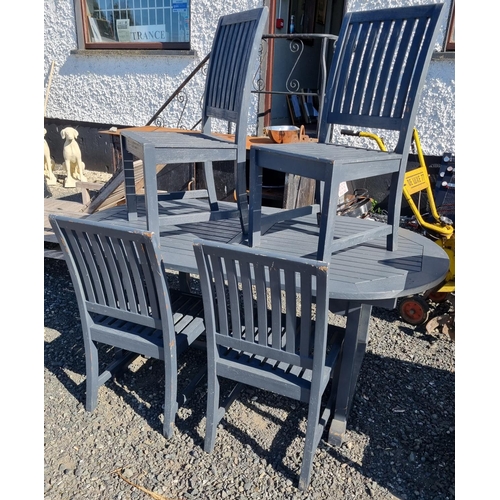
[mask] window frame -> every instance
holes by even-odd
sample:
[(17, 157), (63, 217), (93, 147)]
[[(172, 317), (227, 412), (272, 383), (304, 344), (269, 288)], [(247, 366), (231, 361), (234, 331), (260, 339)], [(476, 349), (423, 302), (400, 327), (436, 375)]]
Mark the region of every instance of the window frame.
[(185, 42), (121, 42), (117, 41), (113, 42), (94, 42), (89, 40), (89, 36), (90, 30), (88, 18), (85, 14), (87, 6), (87, 0), (74, 0), (75, 8), (75, 14), (77, 27), (78, 49), (83, 50), (131, 50), (135, 51), (140, 50), (147, 50), (152, 51), (156, 50), (167, 51), (191, 51), (191, 4), (192, 0), (185, 0), (188, 4), (189, 28), (189, 41)]
[(446, 33), (445, 50), (448, 51), (455, 51), (455, 1), (453, 1), (451, 12), (447, 29)]

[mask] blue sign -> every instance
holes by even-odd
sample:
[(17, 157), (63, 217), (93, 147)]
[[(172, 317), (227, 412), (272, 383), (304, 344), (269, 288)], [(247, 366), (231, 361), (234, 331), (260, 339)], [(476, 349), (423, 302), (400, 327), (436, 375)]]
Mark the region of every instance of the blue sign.
[(172, 4), (172, 11), (174, 12), (187, 11), (188, 7), (188, 5), (187, 1), (173, 1)]

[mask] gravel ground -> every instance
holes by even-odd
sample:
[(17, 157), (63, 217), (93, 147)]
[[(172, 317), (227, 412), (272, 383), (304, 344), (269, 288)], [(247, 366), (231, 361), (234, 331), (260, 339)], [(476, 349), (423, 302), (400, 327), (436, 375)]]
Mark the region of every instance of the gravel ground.
[[(321, 441), (315, 456), (311, 483), (307, 492), (297, 491), (305, 427), (306, 406), (290, 400), (247, 388), (230, 408), (219, 428), (214, 453), (206, 454), (203, 450), (206, 396), (206, 385), (202, 384), (179, 412), (174, 437), (168, 442), (162, 435), (163, 369), (160, 361), (139, 359), (118, 379), (111, 380), (100, 389), (98, 407), (92, 414), (85, 411), (85, 361), (78, 311), (70, 278), (64, 261), (44, 259), (44, 496), (45, 500), (68, 499), (147, 499), (170, 500), (193, 499), (386, 499), (446, 500), (455, 498), (455, 343), (446, 335), (438, 331), (428, 334), (423, 327), (413, 327), (401, 321), (397, 312), (374, 308), (370, 326), (370, 340), (359, 378), (344, 444), (339, 449)], [(192, 349), (180, 359), (180, 380), (187, 380), (193, 368), (203, 362), (203, 353)], [(342, 326), (344, 318), (335, 317), (331, 320)], [(172, 273), (172, 286), (176, 287), (176, 276)], [(57, 186), (52, 192), (63, 192)]]

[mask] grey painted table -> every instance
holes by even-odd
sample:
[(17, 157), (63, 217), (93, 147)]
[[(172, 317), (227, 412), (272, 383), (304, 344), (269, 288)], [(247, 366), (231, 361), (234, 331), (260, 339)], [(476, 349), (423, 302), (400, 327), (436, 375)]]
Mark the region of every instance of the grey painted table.
[[(347, 425), (347, 419), (352, 402), (355, 388), (369, 336), (369, 323), (372, 305), (391, 309), (395, 307), (397, 298), (421, 292), (437, 286), (445, 277), (449, 267), (449, 261), (445, 252), (433, 241), (411, 231), (400, 228), (398, 249), (393, 252), (386, 250), (386, 241), (384, 237), (336, 252), (331, 256), (330, 287), (330, 308), (332, 312), (346, 316), (345, 340), (337, 384), (337, 394), (328, 439), (331, 444), (338, 445), (342, 443)], [(198, 274), (192, 244), (196, 238), (200, 238), (247, 245), (247, 240), (242, 237), (239, 217), (222, 220), (213, 220), (160, 227), (160, 243), (165, 267), (183, 273)], [(260, 242), (261, 247), (300, 256), (316, 257), (319, 232), (316, 215), (307, 215), (291, 220), (277, 223), (261, 235)], [(120, 225), (131, 225), (135, 227), (146, 227), (144, 208), (139, 207), (137, 220), (128, 222), (126, 207), (115, 207), (90, 215), (89, 219), (107, 220)], [(367, 225), (379, 224), (373, 221), (347, 217), (339, 217), (335, 226), (335, 237), (358, 231)], [(264, 212), (271, 213), (279, 209), (263, 208)], [(166, 203), (165, 210), (171, 209)], [(195, 199), (189, 203), (198, 203)]]

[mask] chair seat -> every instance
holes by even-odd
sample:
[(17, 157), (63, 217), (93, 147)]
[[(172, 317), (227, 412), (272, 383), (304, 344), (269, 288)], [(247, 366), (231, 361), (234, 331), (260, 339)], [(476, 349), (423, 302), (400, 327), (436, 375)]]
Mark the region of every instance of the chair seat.
[[(351, 180), (398, 171), (402, 155), (392, 152), (325, 143), (303, 142), (289, 144), (257, 145), (253, 147), (257, 155), (258, 166), (313, 178), (317, 180), (326, 180), (328, 173), (325, 169), (325, 165), (335, 166), (337, 173), (345, 165), (345, 172), (348, 176), (347, 180)], [(304, 161), (308, 161), (307, 168), (304, 168)]]
[[(309, 399), (312, 377), (312, 369), (302, 368), (293, 364), (281, 362), (274, 359), (235, 349), (218, 346), (220, 359), (217, 363), (217, 371), (219, 375), (236, 381), (240, 383), (257, 387), (266, 387), (266, 390), (306, 403)], [(322, 374), (321, 393), (325, 390), (340, 349), (343, 338), (342, 332), (336, 327), (329, 325), (328, 337), (329, 341), (329, 351), (326, 357)]]
[[(127, 204), (129, 215), (129, 220), (137, 220), (138, 216), (139, 204), (142, 199), (146, 199), (145, 210), (147, 228), (158, 234), (161, 226), (175, 225), (180, 222), (196, 222), (208, 220), (212, 217), (222, 218), (241, 217), (241, 207), (237, 206), (229, 212), (220, 210), (220, 205), (217, 199), (215, 183), (213, 175), (213, 163), (225, 161), (236, 162), (240, 153), (237, 144), (220, 137), (197, 132), (163, 132), (141, 131), (125, 131), (121, 133), (126, 143), (127, 154), (131, 153), (144, 161), (144, 168), (153, 171), (153, 165), (200, 163), (204, 165), (206, 189), (198, 189), (191, 191), (175, 191), (161, 195), (157, 193), (156, 179), (148, 181), (145, 173), (145, 188), (146, 196), (137, 194), (132, 190), (127, 193)], [(179, 200), (181, 207), (182, 214), (177, 210), (172, 211), (164, 210), (157, 204), (160, 200), (164, 201)], [(207, 198), (209, 204), (201, 209), (192, 210), (189, 200)], [(131, 174), (126, 172), (125, 178)]]
[[(125, 350), (130, 350), (145, 356), (164, 359), (163, 333), (161, 329), (137, 325), (137, 323), (122, 320), (96, 313), (92, 318), (94, 322), (90, 328), (93, 341), (103, 342)], [(176, 291), (171, 291), (170, 296), (176, 336), (176, 341), (178, 353), (182, 353), (189, 346), (202, 334), (205, 328), (203, 318), (203, 305), (201, 297)]]
[[(261, 234), (274, 223), (302, 216), (306, 207), (284, 210), (269, 217), (262, 216), (261, 210), (262, 196), (262, 176), (258, 174), (265, 168), (307, 177), (322, 182), (324, 187), (320, 206), (311, 206), (311, 213), (319, 211), (318, 220), (320, 227), (317, 255), (318, 259), (329, 259), (332, 253), (381, 237), (392, 235), (393, 226), (388, 224), (373, 225), (359, 233), (334, 240), (335, 221), (339, 187), (341, 182), (400, 172), (402, 161), (402, 155), (398, 153), (326, 143), (304, 142), (290, 144), (256, 145), (252, 149), (250, 195), (252, 199), (250, 206), (250, 231), (249, 240), (251, 246), (259, 246)], [(387, 245), (392, 249), (393, 245)]]
[(213, 161), (235, 161), (237, 156), (237, 145), (223, 138), (198, 132), (179, 132), (125, 131), (121, 134), (127, 138), (127, 149), (137, 157), (142, 158), (142, 150), (145, 145), (154, 147), (156, 164), (179, 163), (191, 163)]

